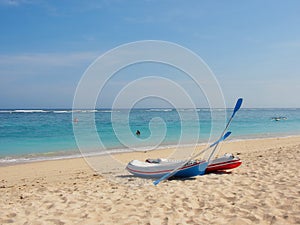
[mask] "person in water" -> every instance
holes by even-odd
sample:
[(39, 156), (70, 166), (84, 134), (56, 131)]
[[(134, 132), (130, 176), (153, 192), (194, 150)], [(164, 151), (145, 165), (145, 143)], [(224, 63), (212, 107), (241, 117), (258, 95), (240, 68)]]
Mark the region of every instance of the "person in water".
[(136, 132), (137, 137), (138, 136), (140, 135), (140, 131), (138, 129)]

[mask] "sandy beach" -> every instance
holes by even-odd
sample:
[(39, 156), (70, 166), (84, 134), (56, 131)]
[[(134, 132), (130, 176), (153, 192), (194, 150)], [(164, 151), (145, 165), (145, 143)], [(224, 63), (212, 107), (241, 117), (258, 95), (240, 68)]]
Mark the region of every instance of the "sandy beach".
[[(227, 142), (222, 145), (221, 153), (231, 152), (241, 158), (243, 163), (239, 168), (227, 173), (210, 174), (186, 180), (172, 180), (163, 182), (157, 186), (151, 185), (151, 180), (144, 180), (131, 176), (124, 170), (118, 172), (121, 176), (114, 174), (100, 174), (91, 169), (83, 158), (40, 162), (0, 167), (0, 224), (152, 224), (262, 224), (300, 224), (300, 171), (299, 167), (300, 155), (300, 137), (288, 137)], [(168, 150), (155, 152), (123, 154), (114, 157), (121, 161), (127, 162), (136, 157), (140, 158), (164, 156)], [(116, 182), (106, 179), (108, 175), (117, 177)]]

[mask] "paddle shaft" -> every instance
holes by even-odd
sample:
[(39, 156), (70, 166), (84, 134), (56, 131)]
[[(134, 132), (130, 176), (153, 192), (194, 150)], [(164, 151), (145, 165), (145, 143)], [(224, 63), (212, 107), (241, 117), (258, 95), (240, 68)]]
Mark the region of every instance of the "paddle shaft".
[[(236, 103), (234, 110), (228, 122), (227, 123), (227, 124), (221, 135), (221, 137), (224, 135), (228, 128), (231, 123), (232, 120), (236, 113), (240, 108), (242, 104), (243, 100), (242, 98), (239, 98)], [(219, 143), (217, 143), (214, 148), (209, 157), (207, 161), (209, 163), (211, 159), (214, 155), (217, 149)]]
[(208, 147), (196, 154), (191, 156), (189, 159), (190, 160), (192, 160), (199, 156), (211, 148), (211, 147), (216, 146), (222, 141), (226, 139), (231, 133), (232, 132), (228, 132), (225, 134), (223, 134), (219, 140), (212, 144)]
[[(209, 157), (207, 161), (209, 163), (215, 152), (219, 144), (220, 143), (217, 143), (214, 148)], [(232, 120), (234, 115), (232, 115), (227, 124), (227, 125), (224, 130), (222, 134), (222, 137), (228, 128)]]

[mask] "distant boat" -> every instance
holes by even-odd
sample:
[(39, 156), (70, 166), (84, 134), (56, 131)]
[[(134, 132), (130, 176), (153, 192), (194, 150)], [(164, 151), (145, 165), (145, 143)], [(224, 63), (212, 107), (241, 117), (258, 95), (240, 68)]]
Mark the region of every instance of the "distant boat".
[(283, 117), (282, 116), (278, 117), (272, 117), (271, 119), (275, 121), (286, 120), (287, 120), (287, 117)]

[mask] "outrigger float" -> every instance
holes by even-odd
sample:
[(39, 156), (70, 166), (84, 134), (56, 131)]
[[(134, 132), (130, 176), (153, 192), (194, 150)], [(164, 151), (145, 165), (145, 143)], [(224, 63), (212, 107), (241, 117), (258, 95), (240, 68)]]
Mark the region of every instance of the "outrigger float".
[[(219, 143), (227, 138), (232, 132), (226, 132), (234, 116), (241, 106), (243, 99), (239, 98), (236, 104), (233, 112), (220, 138), (215, 142), (203, 150), (185, 160), (156, 159), (149, 159), (144, 162), (137, 160), (132, 160), (127, 164), (126, 169), (132, 174), (139, 177), (146, 178), (159, 178), (152, 183), (155, 185), (159, 184), (162, 181), (172, 177), (176, 177), (185, 178), (192, 177), (218, 171), (233, 169), (240, 166), (242, 163), (240, 159), (228, 153), (221, 157), (214, 159), (212, 159), (217, 149)], [(207, 160), (196, 160), (200, 155), (212, 148), (214, 147), (212, 151), (211, 151)]]

